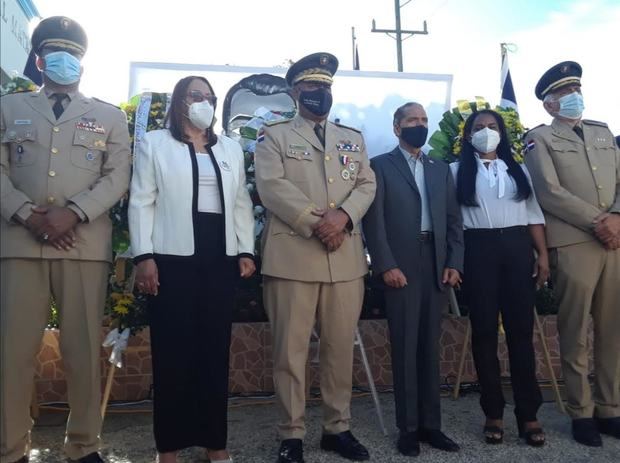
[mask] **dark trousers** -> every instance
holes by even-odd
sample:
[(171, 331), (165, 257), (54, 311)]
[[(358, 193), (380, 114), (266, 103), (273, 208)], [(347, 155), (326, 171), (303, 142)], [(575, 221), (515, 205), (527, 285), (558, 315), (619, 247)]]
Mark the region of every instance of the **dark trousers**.
[(229, 357), (233, 304), (237, 270), (236, 259), (225, 257), (223, 215), (199, 213), (195, 225), (195, 255), (190, 257), (156, 256), (160, 281), (159, 294), (149, 299), (149, 307), (154, 393), (154, 432), (157, 450), (163, 453), (194, 446), (216, 449), (225, 449), (227, 439), (227, 416)]
[(408, 285), (399, 289), (387, 288), (385, 292), (386, 312), (390, 335), (396, 418), (396, 424), (401, 432), (414, 431), (420, 428), (441, 429), (440, 400), (439, 339), (442, 306), (446, 304), (446, 295), (438, 289), (436, 281), (434, 246), (432, 241), (420, 243), (420, 260), (414, 264), (417, 270), (409, 272), (401, 268), (408, 280)]
[(497, 355), (498, 343), (498, 315), (501, 311), (508, 349), (516, 417), (524, 421), (534, 421), (542, 400), (536, 377), (533, 333), (535, 294), (535, 281), (532, 276), (534, 263), (533, 246), (527, 226), (498, 229), (473, 229), (465, 231), (465, 258), (464, 279), (466, 284), (472, 330), (472, 350), (481, 390), (480, 404), (488, 419), (502, 419), (505, 402), (501, 386), (500, 367)]

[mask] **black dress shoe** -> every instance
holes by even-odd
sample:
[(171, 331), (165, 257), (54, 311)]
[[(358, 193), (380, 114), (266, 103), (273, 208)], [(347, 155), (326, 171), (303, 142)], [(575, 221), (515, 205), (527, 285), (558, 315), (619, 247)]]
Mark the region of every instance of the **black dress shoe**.
[(420, 448), (418, 436), (417, 432), (401, 432), (398, 439), (397, 444), (397, 448), (399, 452), (403, 455), (413, 457), (417, 457), (420, 453)]
[(603, 434), (609, 435), (616, 438), (616, 439), (620, 439), (620, 417), (615, 417), (611, 418), (595, 418), (596, 424), (599, 432)]
[(369, 460), (370, 456), (367, 450), (353, 435), (349, 430), (338, 434), (323, 434), (321, 440), (320, 445), (321, 449), (335, 452), (344, 458), (355, 461), (362, 461)]
[(574, 419), (572, 422), (572, 434), (575, 441), (584, 445), (594, 447), (602, 447), (602, 440), (596, 424), (593, 418), (584, 418), (582, 419)]
[(278, 456), (277, 463), (304, 463), (303, 454), (303, 443), (301, 439), (284, 439), (281, 443)]
[(76, 460), (70, 460), (71, 462), (82, 463), (105, 463), (105, 462), (99, 454), (98, 452), (94, 452), (87, 455)]
[(459, 445), (457, 444), (451, 439), (445, 435), (442, 431), (438, 430), (419, 429), (418, 432), (419, 441), (427, 443), (433, 447), (442, 450), (452, 452), (458, 452), (460, 449)]

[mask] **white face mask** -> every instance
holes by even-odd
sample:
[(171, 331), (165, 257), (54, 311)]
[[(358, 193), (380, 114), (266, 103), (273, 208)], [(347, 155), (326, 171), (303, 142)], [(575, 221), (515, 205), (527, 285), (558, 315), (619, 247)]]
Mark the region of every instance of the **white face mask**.
[(500, 134), (496, 131), (486, 127), (478, 131), (473, 134), (471, 139), (471, 143), (478, 152), (484, 154), (490, 153), (496, 149), (500, 141)]
[(200, 102), (196, 102), (189, 105), (188, 113), (188, 117), (192, 124), (196, 127), (202, 130), (205, 130), (210, 127), (213, 121), (214, 109), (212, 105), (207, 101)]

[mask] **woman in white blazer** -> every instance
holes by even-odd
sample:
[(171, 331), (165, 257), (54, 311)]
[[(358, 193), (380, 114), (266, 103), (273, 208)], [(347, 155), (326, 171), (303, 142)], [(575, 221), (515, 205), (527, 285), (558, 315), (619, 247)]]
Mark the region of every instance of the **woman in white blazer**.
[(254, 272), (254, 223), (251, 200), (245, 185), (244, 156), (239, 144), (227, 137), (215, 135), (213, 129), (216, 98), (209, 82), (202, 77), (189, 76), (182, 79), (175, 86), (166, 120), (168, 129), (148, 132), (141, 141), (135, 154), (129, 206), (129, 226), (132, 252), (137, 266), (136, 282), (138, 289), (150, 295), (149, 308), (154, 390), (154, 432), (159, 463), (175, 463), (177, 450), (193, 446), (206, 447), (210, 461), (231, 461), (226, 448), (229, 351), (234, 291), (238, 277), (249, 278)]

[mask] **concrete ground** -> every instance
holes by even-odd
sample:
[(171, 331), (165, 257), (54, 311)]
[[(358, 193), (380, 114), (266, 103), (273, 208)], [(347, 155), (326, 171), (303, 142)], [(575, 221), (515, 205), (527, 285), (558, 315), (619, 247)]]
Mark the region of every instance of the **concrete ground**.
[[(485, 444), (481, 430), (483, 417), (478, 404), (478, 394), (470, 393), (456, 401), (446, 398), (442, 400), (444, 431), (461, 445), (461, 451), (455, 454), (438, 451), (422, 443), (422, 454), (416, 458), (402, 457), (395, 449), (394, 405), (392, 393), (383, 393), (380, 397), (389, 436), (382, 436), (371, 397), (367, 395), (355, 397), (352, 402), (353, 432), (369, 449), (372, 462), (471, 462), (503, 462), (620, 463), (620, 440), (605, 436), (603, 448), (592, 449), (575, 443), (570, 437), (570, 421), (558, 411), (554, 402), (545, 403), (540, 410), (539, 418), (547, 434), (547, 446), (537, 449), (530, 447), (517, 437), (516, 425), (511, 409), (507, 407), (506, 420), (506, 433), (503, 445), (490, 446)], [(232, 402), (229, 417), (229, 449), (236, 463), (253, 463), (274, 462), (278, 447), (275, 431), (275, 407), (270, 401), (243, 399)], [(102, 453), (109, 463), (153, 463), (155, 455), (150, 413), (135, 411), (130, 413), (113, 411), (106, 418), (103, 434), (105, 445)], [(62, 444), (66, 412), (43, 411), (33, 432), (32, 463), (57, 463), (66, 461), (62, 455)], [(307, 463), (330, 462), (347, 462), (336, 455), (319, 450), (321, 406), (315, 400), (309, 404), (306, 417), (308, 432), (305, 442), (305, 458)], [(206, 461), (197, 448), (182, 452), (179, 463)]]

